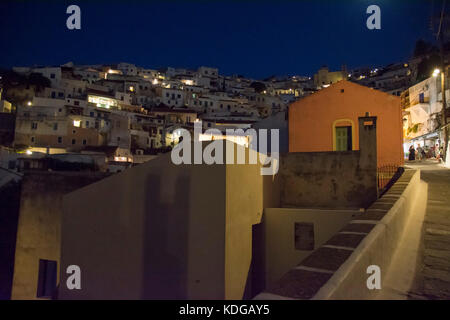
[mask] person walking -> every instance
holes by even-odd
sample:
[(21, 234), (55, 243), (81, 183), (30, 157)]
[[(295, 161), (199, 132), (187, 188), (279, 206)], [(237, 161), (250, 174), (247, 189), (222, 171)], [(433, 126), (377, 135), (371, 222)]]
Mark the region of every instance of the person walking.
[(419, 143), (417, 150), (417, 157), (419, 161), (422, 160), (423, 156), (423, 150), (420, 144)]
[(414, 145), (411, 145), (409, 149), (409, 155), (408, 159), (411, 161), (414, 161), (415, 159), (415, 155), (416, 149), (415, 151)]

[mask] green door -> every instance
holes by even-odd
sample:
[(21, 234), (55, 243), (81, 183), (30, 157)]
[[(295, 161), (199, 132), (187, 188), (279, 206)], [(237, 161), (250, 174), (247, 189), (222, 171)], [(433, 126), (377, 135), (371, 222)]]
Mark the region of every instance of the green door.
[(348, 127), (337, 127), (335, 128), (336, 132), (336, 151), (345, 151), (349, 150), (348, 147)]

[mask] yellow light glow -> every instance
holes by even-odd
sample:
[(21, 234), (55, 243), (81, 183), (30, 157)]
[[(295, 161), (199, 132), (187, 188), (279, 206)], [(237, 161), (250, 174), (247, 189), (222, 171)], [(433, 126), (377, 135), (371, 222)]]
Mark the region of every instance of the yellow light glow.
[(132, 86), (130, 86), (129, 89), (129, 91), (133, 92), (134, 91), (134, 87)]
[(79, 120), (75, 120), (74, 119), (73, 124), (75, 127), (80, 127), (81, 125), (81, 121)]
[(126, 157), (115, 156), (114, 159), (114, 161), (121, 162), (127, 162), (128, 160), (128, 158)]
[(436, 68), (433, 72), (433, 77), (437, 77), (439, 75), (440, 71), (441, 70)]
[(26, 153), (28, 155), (32, 155), (32, 151), (31, 150), (27, 150)]
[(29, 100), (27, 103), (28, 106), (31, 106), (32, 104), (31, 100), (30, 102)]

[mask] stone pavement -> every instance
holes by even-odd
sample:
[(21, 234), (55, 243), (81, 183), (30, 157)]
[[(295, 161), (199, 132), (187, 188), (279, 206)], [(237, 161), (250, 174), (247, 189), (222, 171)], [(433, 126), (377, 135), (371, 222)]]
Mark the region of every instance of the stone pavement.
[(415, 169), (421, 169), (421, 179), (428, 184), (428, 197), (426, 205), (426, 212), (423, 223), (419, 256), (417, 263), (416, 273), (413, 286), (408, 293), (409, 299), (450, 299), (450, 170), (437, 163), (437, 160), (425, 160), (421, 161), (407, 162), (405, 166)]

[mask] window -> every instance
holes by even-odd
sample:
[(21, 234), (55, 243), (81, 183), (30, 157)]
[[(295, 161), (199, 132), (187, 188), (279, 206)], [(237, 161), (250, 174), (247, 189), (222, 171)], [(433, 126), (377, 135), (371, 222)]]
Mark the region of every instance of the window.
[(86, 121), (86, 128), (89, 128), (89, 121)]
[(296, 222), (294, 224), (294, 245), (296, 250), (314, 250), (314, 223)]
[(120, 137), (117, 137), (117, 141), (120, 142)]
[(336, 132), (336, 151), (345, 151), (352, 150), (352, 143), (351, 138), (352, 140), (351, 133), (351, 126), (347, 126), (343, 127), (337, 127), (335, 128)]
[(94, 117), (94, 112), (90, 112), (90, 117)]
[(57, 263), (56, 261), (40, 259), (39, 262), (38, 285), (37, 288), (37, 297), (44, 298), (51, 298), (54, 293), (56, 288), (57, 268)]
[(31, 137), (31, 142), (34, 143), (35, 141), (35, 137)]
[(76, 143), (76, 139), (72, 139), (72, 145), (75, 145)]
[(54, 123), (53, 125), (53, 129), (54, 131), (58, 130), (58, 123)]
[(59, 107), (58, 112), (62, 112), (62, 108), (60, 108)]
[(38, 126), (38, 123), (34, 122), (31, 123), (31, 128), (32, 130), (36, 130)]
[(58, 97), (61, 97), (59, 98), (64, 97), (64, 93), (62, 92), (58, 92)]
[(53, 79), (55, 79), (55, 75), (53, 72), (51, 75), (50, 73), (50, 78)]
[(419, 96), (419, 103), (424, 103), (424, 99), (425, 101), (424, 97), (424, 93), (420, 93)]
[(77, 106), (79, 106), (79, 101), (74, 101), (74, 105)]
[(83, 143), (82, 141), (83, 145), (86, 145), (87, 142), (86, 139), (83, 139)]
[(58, 137), (57, 140), (60, 145), (62, 142), (62, 137)]

